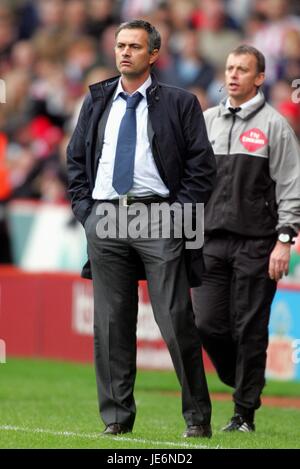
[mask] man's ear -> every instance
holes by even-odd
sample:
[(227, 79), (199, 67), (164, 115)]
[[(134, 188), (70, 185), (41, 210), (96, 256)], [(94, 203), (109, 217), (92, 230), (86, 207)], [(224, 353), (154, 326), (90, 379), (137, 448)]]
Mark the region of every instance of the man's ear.
[(260, 72), (255, 79), (255, 86), (259, 87), (264, 83), (265, 77), (265, 73), (261, 72)]
[(153, 63), (157, 60), (159, 52), (159, 50), (158, 49), (154, 49), (150, 54), (150, 57), (149, 61), (150, 65), (155, 64)]

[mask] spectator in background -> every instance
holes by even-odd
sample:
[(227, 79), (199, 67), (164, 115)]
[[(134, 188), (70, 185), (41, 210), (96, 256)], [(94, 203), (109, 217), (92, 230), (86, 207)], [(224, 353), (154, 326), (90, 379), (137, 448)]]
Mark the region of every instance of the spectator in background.
[(278, 110), (279, 105), (284, 101), (288, 101), (291, 100), (291, 84), (287, 81), (289, 80), (282, 79), (280, 80), (279, 80), (271, 87), (270, 91), (270, 95), (269, 97), (270, 103), (274, 108)]
[(198, 30), (199, 49), (204, 59), (211, 63), (217, 70), (224, 68), (226, 57), (230, 50), (237, 46), (241, 39), (241, 35), (235, 22), (226, 12), (225, 2), (221, 0), (199, 0), (199, 10), (194, 12), (191, 18), (192, 23)]
[(11, 69), (14, 69), (18, 71), (24, 71), (28, 73), (28, 75), (32, 80), (33, 76), (33, 72), (35, 64), (36, 56), (34, 47), (31, 41), (27, 40), (20, 40), (15, 43), (12, 49), (11, 54)]
[(182, 33), (181, 42), (181, 47), (175, 59), (175, 66), (177, 71), (178, 81), (178, 86), (185, 88), (193, 86), (201, 87), (206, 90), (211, 83), (214, 77), (214, 68), (205, 60), (201, 56), (198, 40), (198, 36), (196, 30), (188, 29)]
[(21, 68), (12, 68), (2, 75), (6, 85), (6, 103), (1, 105), (0, 110), (0, 125), (2, 130), (6, 130), (10, 126), (14, 125), (14, 121), (25, 115), (26, 109), (26, 101), (23, 96), (28, 97), (28, 92), (30, 85), (31, 76), (28, 70)]
[(182, 50), (182, 45), (183, 37), (186, 31), (192, 27), (191, 22), (191, 18), (194, 8), (194, 2), (190, 0), (175, 0), (169, 3), (169, 25), (171, 29), (171, 34), (170, 34), (168, 43), (170, 50), (173, 54), (180, 54)]
[(40, 25), (39, 28), (49, 31), (62, 30), (64, 26), (65, 16), (65, 4), (64, 0), (42, 0), (35, 2)]
[(256, 11), (252, 11), (246, 19), (245, 21), (243, 30), (244, 34), (244, 41), (247, 42), (251, 43), (253, 37), (257, 35), (258, 33), (262, 31), (265, 26), (266, 20), (267, 22), (267, 17), (262, 13)]
[(96, 40), (99, 41), (101, 38), (104, 31), (115, 23), (118, 23), (119, 15), (115, 12), (116, 6), (116, 1), (110, 0), (87, 0), (87, 9), (88, 19), (86, 27), (86, 32)]
[[(60, 129), (52, 124), (46, 117), (40, 116), (23, 123), (21, 121), (18, 127), (15, 128), (7, 148), (7, 162), (10, 174), (10, 179), (12, 194), (12, 198), (32, 198), (51, 199), (44, 195), (38, 180), (46, 171), (50, 178), (49, 168), (52, 170), (51, 181), (54, 180), (53, 175), (55, 172), (58, 182), (66, 185), (65, 169), (59, 160), (58, 151), (59, 145), (62, 140), (63, 135)], [(66, 201), (66, 191), (64, 186), (64, 198)], [(56, 201), (52, 197), (51, 201)], [(61, 195), (58, 199), (61, 200)]]
[(285, 34), (283, 42), (283, 46), (282, 55), (278, 62), (278, 69), (279, 67), (278, 75), (279, 77), (288, 80), (291, 84), (294, 79), (298, 79), (300, 76), (300, 28), (299, 31), (295, 30), (290, 30)]
[(115, 70), (116, 74), (115, 59), (113, 52), (113, 46), (115, 39), (115, 32), (117, 28), (117, 24), (112, 24), (106, 28), (102, 35), (99, 43), (101, 51), (101, 54), (99, 58), (99, 64), (112, 70)]
[(290, 4), (290, 0), (264, 0), (260, 6), (260, 12), (266, 16), (267, 21), (262, 29), (255, 33), (252, 39), (253, 46), (261, 50), (267, 59), (266, 62), (266, 82), (269, 86), (276, 82), (276, 81), (279, 76), (279, 62), (282, 56), (284, 47), (284, 41), (287, 33), (291, 30), (300, 31), (300, 18), (294, 15), (291, 15), (289, 10)]
[(153, 20), (151, 21), (157, 25), (164, 23), (170, 26), (172, 22), (171, 23), (170, 10), (170, 2), (167, 0), (159, 0), (157, 7), (153, 10), (152, 10), (150, 15), (148, 16)]
[(97, 44), (95, 40), (88, 36), (81, 36), (70, 43), (66, 50), (65, 59), (65, 68), (66, 74), (71, 83), (78, 83), (82, 85), (83, 80), (86, 73), (93, 65), (95, 65), (98, 59), (97, 48)]
[(251, 16), (252, 8), (255, 1), (243, 0), (226, 0), (226, 6), (225, 4), (226, 11), (230, 19), (234, 20), (230, 22), (231, 26), (240, 30), (242, 30), (249, 17)]
[(277, 109), (280, 113), (281, 115), (285, 117), (294, 131), (299, 140), (300, 138), (300, 107), (299, 103), (295, 103), (290, 100), (286, 100), (288, 101), (283, 101), (278, 105)]
[(45, 58), (40, 58), (36, 63), (35, 69), (36, 75), (31, 84), (27, 97), (26, 106), (27, 118), (34, 118), (41, 115), (48, 117), (56, 126), (63, 127), (68, 115), (68, 110), (66, 106), (66, 99), (68, 92), (67, 81), (63, 64), (58, 61)]
[(205, 242), (203, 250), (206, 270), (200, 287), (193, 289), (194, 313), (204, 346), (215, 366), (221, 380), (234, 388), (234, 415), (229, 423), (222, 430), (227, 431), (251, 432), (255, 430), (254, 418), (255, 412), (261, 405), (260, 397), (265, 381), (266, 352), (268, 344), (268, 325), (271, 305), (276, 289), (277, 282), (288, 273), (291, 245), (300, 228), (300, 146), (293, 131), (285, 119), (267, 103), (260, 89), (264, 81), (265, 58), (256, 48), (241, 45), (228, 55), (225, 73), (225, 79), (228, 98), (223, 100), (220, 105), (209, 109), (204, 113), (209, 136), (217, 159), (218, 174), (216, 187), (205, 211)]
[(1, 2), (0, 5), (0, 76), (2, 77), (6, 71), (9, 64), (11, 50), (13, 45), (17, 39), (17, 33), (15, 17), (14, 17), (12, 9), (10, 7), (8, 2)]
[(125, 21), (129, 20), (132, 18), (144, 17), (152, 13), (156, 9), (160, 2), (160, 0), (123, 0), (121, 3), (121, 19)]
[(169, 21), (173, 29), (175, 38), (174, 42), (178, 41), (176, 34), (178, 32), (184, 31), (188, 28), (192, 26), (191, 23), (191, 17), (193, 13), (195, 6), (195, 2), (192, 0), (175, 0), (169, 3)]
[[(294, 77), (299, 78), (299, 39), (300, 1), (268, 0), (159, 0), (145, 2), (138, 0), (131, 1), (115, 0), (0, 0), (0, 78), (6, 82), (8, 102), (0, 107), (0, 129), (9, 139), (8, 151), (5, 157), (12, 172), (14, 181), (22, 181), (15, 174), (24, 175), (31, 164), (39, 171), (42, 167), (36, 153), (36, 145), (24, 138), (24, 130), (35, 118), (46, 117), (53, 127), (59, 129), (64, 139), (72, 126), (72, 117), (84, 92), (86, 78), (92, 68), (100, 66), (110, 70), (111, 76), (117, 74), (113, 52), (115, 28), (120, 19), (131, 16), (130, 9), (136, 9), (161, 31), (163, 38), (163, 47), (155, 68), (159, 80), (175, 85), (194, 89), (203, 106), (218, 104), (223, 95), (223, 62), (227, 52), (236, 42), (247, 42), (260, 41), (261, 48), (266, 48), (267, 67), (273, 68), (275, 81), (271, 79), (272, 75), (268, 74), (268, 87), (263, 88), (277, 109), (280, 102), (289, 101), (292, 92), (291, 83)], [(11, 198), (21, 193), (39, 195), (35, 176), (25, 191), (12, 191)], [(285, 106), (280, 111), (287, 113), (292, 125), (296, 115), (291, 105)], [(57, 152), (57, 148), (43, 157), (43, 161)], [(21, 166), (16, 171), (18, 157)], [(37, 147), (46, 137), (42, 136)], [(46, 140), (41, 146), (47, 148)], [(33, 151), (32, 159), (27, 155)]]
[(86, 34), (88, 13), (86, 5), (82, 0), (65, 0), (64, 22), (64, 26), (74, 37)]
[(30, 40), (39, 25), (39, 21), (38, 12), (36, 6), (36, 0), (28, 0), (17, 5), (16, 10), (15, 10), (17, 18), (18, 30), (18, 40)]
[(159, 56), (153, 68), (157, 77), (159, 81), (165, 82), (178, 87), (179, 79), (175, 61), (175, 54), (171, 51), (170, 42), (171, 32), (172, 34), (171, 28), (168, 24), (163, 22), (156, 25), (159, 29), (161, 35), (162, 43)]

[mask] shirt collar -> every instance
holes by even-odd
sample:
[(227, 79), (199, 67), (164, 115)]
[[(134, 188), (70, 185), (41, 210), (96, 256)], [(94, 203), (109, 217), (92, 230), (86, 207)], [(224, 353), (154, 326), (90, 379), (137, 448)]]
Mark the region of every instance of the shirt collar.
[[(251, 106), (256, 104), (260, 101), (261, 97), (259, 91), (254, 97), (244, 103), (243, 103), (239, 106), (241, 109), (245, 109)], [(229, 107), (233, 107), (232, 106), (230, 102), (230, 98), (228, 97), (226, 101), (225, 107), (228, 109)]]
[[(133, 93), (134, 95), (137, 91), (138, 92), (145, 98), (146, 98), (146, 92), (147, 88), (151, 85), (152, 81), (150, 74), (149, 76), (145, 82)], [(121, 81), (121, 79), (120, 77), (118, 84), (113, 100), (114, 101), (118, 98), (120, 93), (126, 93), (123, 88)]]

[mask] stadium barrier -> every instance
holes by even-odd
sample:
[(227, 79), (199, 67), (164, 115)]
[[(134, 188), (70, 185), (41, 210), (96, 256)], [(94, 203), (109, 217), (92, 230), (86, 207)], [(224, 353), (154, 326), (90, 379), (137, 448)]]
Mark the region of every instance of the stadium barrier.
[[(68, 203), (57, 204), (27, 200), (13, 200), (8, 206), (7, 212), (14, 264), (25, 270), (55, 272), (59, 271), (79, 273), (86, 259), (86, 240), (83, 228), (75, 220)], [(289, 276), (284, 279), (288, 283), (300, 284), (300, 237), (299, 235), (292, 249)]]
[[(6, 345), (7, 356), (39, 357), (84, 362), (93, 362), (93, 296), (91, 281), (80, 278), (78, 274), (58, 273), (29, 273), (17, 268), (0, 267), (0, 338)], [(300, 287), (284, 284), (278, 288), (272, 308), (270, 327), (270, 338), (267, 363), (267, 377), (284, 380), (300, 380), (300, 317), (299, 313)], [(173, 369), (169, 354), (154, 320), (146, 283), (139, 282), (139, 307), (137, 337), (138, 352), (137, 357), (138, 367), (146, 369)], [(204, 352), (205, 367), (208, 372), (214, 368)]]
[[(92, 285), (91, 281), (82, 279), (78, 275), (65, 273), (33, 273), (25, 272), (17, 268), (3, 267), (0, 270), (0, 337), (5, 341), (7, 356), (39, 357), (84, 362), (91, 362), (93, 358), (93, 306)], [(146, 282), (139, 282), (139, 306), (137, 336), (138, 351), (137, 356), (138, 367), (146, 369), (173, 369), (170, 357), (153, 317), (152, 309), (149, 300)], [(208, 370), (213, 369), (210, 362), (205, 356), (205, 365)]]

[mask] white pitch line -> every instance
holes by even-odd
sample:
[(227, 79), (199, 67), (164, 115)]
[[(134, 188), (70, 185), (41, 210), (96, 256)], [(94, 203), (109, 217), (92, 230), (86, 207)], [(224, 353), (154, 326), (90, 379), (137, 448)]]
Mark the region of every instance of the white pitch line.
[(163, 445), (173, 447), (177, 447), (191, 449), (220, 449), (220, 446), (213, 447), (201, 444), (195, 445), (183, 442), (182, 443), (178, 442), (162, 441), (156, 441), (136, 438), (122, 437), (123, 436), (110, 437), (96, 433), (80, 433), (69, 431), (56, 431), (47, 429), (37, 428), (33, 429), (26, 427), (21, 427), (9, 425), (0, 425), (0, 431), (10, 431), (30, 433), (35, 434), (39, 433), (51, 435), (56, 436), (71, 437), (75, 438), (92, 439), (99, 439), (99, 437), (108, 441), (111, 439), (115, 441), (122, 441), (138, 443), (153, 445)]

